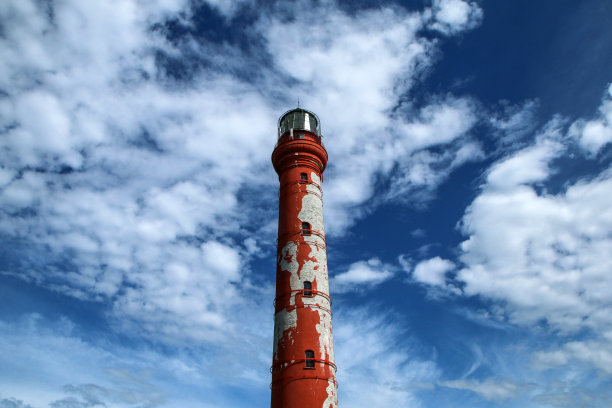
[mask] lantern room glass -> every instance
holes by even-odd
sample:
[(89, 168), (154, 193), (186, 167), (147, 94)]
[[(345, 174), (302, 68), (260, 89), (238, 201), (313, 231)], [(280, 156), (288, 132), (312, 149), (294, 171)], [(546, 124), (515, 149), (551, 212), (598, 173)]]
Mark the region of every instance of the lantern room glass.
[(316, 115), (313, 113), (304, 109), (295, 109), (287, 112), (279, 119), (278, 126), (279, 138), (288, 132), (292, 129), (304, 130), (312, 132), (320, 137), (320, 132), (319, 121)]

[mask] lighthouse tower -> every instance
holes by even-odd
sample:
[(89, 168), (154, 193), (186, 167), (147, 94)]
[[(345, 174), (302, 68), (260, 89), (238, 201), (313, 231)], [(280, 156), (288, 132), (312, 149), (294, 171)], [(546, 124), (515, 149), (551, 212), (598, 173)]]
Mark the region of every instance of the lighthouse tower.
[(272, 155), (272, 162), (280, 180), (275, 311), (271, 396), (271, 408), (337, 408), (337, 387), (332, 332), (326, 249), (323, 218), (321, 181), (328, 157), (321, 140), (319, 117), (310, 111), (298, 108), (288, 111), (280, 117), (278, 124), (278, 141)]

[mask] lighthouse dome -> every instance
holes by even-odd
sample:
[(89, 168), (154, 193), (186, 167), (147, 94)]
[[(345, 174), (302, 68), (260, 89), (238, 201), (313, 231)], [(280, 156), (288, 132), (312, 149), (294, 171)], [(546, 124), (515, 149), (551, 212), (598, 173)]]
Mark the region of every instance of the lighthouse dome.
[(281, 116), (278, 122), (278, 137), (280, 138), (292, 129), (309, 131), (320, 137), (320, 123), (317, 115), (310, 111), (301, 108), (297, 108), (288, 111)]

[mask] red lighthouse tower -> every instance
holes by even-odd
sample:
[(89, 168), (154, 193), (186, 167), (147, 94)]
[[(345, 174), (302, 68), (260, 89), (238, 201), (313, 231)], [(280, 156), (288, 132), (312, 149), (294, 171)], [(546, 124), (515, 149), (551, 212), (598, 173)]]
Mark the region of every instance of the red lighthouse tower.
[(319, 119), (313, 112), (298, 108), (289, 111), (282, 115), (278, 123), (278, 142), (272, 154), (272, 161), (280, 182), (274, 337), (271, 391), (271, 408), (337, 408), (337, 389), (332, 332), (325, 235), (323, 222), (321, 177), (327, 163), (327, 153), (322, 144)]

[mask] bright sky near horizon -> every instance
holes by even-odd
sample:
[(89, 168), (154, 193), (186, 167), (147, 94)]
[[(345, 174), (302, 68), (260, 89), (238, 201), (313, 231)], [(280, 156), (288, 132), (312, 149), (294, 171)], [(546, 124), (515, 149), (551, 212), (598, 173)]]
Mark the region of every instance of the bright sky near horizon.
[(278, 181), (270, 162), (278, 116), (298, 103), (318, 114), (329, 158), (323, 186), (340, 407), (491, 408), (612, 407), (612, 4), (607, 0), (481, 0), (358, 1), (152, 0), (7, 0), (0, 2), (0, 408), (155, 407), (269, 407), (272, 348)]

